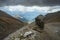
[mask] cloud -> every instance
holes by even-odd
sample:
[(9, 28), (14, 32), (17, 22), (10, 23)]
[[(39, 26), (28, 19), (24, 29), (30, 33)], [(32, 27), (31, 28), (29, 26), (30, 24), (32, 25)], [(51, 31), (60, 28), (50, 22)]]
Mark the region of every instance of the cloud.
[(36, 11), (41, 13), (42, 12), (48, 13), (60, 11), (60, 6), (51, 6), (53, 7), (47, 6), (42, 7), (38, 6), (28, 6), (19, 5), (15, 6), (4, 6), (3, 8), (7, 9), (12, 12), (15, 11), (17, 11), (17, 13), (22, 12), (23, 14), (31, 12), (35, 12)]
[(55, 6), (51, 7), (48, 11), (48, 13), (52, 13), (55, 12), (60, 11), (60, 6)]
[(1, 2), (0, 1), (0, 6), (4, 5), (2, 6), (9, 5), (20, 5), (31, 6), (35, 6), (33, 5), (40, 6), (51, 6), (60, 5), (60, 0), (0, 0)]
[(39, 12), (43, 11), (47, 12), (48, 11), (50, 7), (45, 7), (33, 6), (29, 7), (31, 6), (26, 6), (19, 5), (15, 6), (6, 6), (4, 7), (9, 9), (9, 11), (20, 11), (24, 13), (28, 12), (39, 11)]

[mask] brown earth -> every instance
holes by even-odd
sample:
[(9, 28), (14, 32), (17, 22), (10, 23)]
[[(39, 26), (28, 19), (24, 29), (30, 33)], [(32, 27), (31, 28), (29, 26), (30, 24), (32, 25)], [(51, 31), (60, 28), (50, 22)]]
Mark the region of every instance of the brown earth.
[[(20, 29), (19, 31), (17, 30), (18, 32), (15, 32), (15, 33), (18, 33), (14, 35), (13, 32), (11, 36), (15, 36), (15, 35), (18, 36), (18, 34), (22, 33), (23, 34), (24, 32), (26, 32), (26, 31), (35, 31), (34, 35), (35, 33), (38, 34), (38, 36), (36, 35), (36, 37), (34, 37), (34, 40), (60, 40), (60, 12), (50, 13), (46, 15), (46, 17), (44, 18), (44, 22), (45, 22), (45, 28), (44, 28), (44, 31), (42, 33), (39, 32), (40, 30), (39, 27), (35, 24), (35, 22), (34, 22)], [(11, 28), (12, 30), (16, 30), (15, 28), (16, 28), (16, 26), (13, 26), (13, 28)], [(31, 40), (33, 40), (33, 39), (31, 39), (31, 36), (30, 39), (26, 38), (27, 40), (30, 40), (31, 39)], [(10, 24), (7, 27), (10, 26), (8, 29), (10, 29), (10, 27), (12, 27), (12, 26), (10, 26)], [(8, 24), (8, 21), (7, 21), (7, 24)], [(2, 23), (4, 23), (3, 21)], [(3, 25), (4, 28), (4, 25)], [(36, 30), (33, 29), (36, 29)], [(5, 33), (2, 33), (5, 34)], [(8, 39), (9, 37), (7, 38)], [(5, 21), (5, 19), (4, 20)], [(4, 30), (3, 31), (4, 32)], [(33, 35), (32, 36), (33, 37)], [(6, 24), (5, 25), (6, 25)], [(7, 28), (6, 28), (7, 29)], [(14, 28), (14, 29), (13, 28)], [(22, 30), (21, 30), (22, 29)], [(10, 32), (10, 31), (9, 31)], [(20, 32), (21, 31), (21, 32)]]
[(47, 33), (51, 36), (51, 40), (60, 40), (60, 11), (53, 13), (48, 13), (44, 19), (45, 24), (45, 28), (44, 28)]
[(44, 19), (45, 23), (57, 22), (60, 22), (60, 11), (53, 13), (48, 13), (45, 17)]
[(26, 25), (26, 24), (19, 20), (18, 20), (4, 12), (0, 10), (0, 40), (1, 40), (11, 33), (19, 29), (25, 25)]

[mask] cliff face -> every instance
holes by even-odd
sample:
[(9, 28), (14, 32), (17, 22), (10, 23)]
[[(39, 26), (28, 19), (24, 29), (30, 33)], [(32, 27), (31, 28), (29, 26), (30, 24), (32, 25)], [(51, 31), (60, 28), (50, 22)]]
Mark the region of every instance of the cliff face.
[(44, 19), (45, 23), (56, 22), (60, 22), (60, 11), (58, 12), (52, 13), (48, 13)]
[(4, 12), (0, 10), (0, 40), (1, 40), (8, 35), (13, 32), (19, 29), (23, 26), (24, 26), (25, 23), (22, 22), (16, 19)]

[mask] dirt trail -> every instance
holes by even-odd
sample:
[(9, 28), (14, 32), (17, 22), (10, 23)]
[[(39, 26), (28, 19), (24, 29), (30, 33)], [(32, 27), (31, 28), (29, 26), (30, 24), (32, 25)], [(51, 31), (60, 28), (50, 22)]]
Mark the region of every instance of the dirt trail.
[[(34, 34), (28, 37), (21, 39), (22, 40), (51, 40), (51, 38), (47, 32), (46, 31), (42, 33), (41, 33), (32, 29), (35, 28), (30, 26), (32, 25), (28, 25), (26, 26), (25, 26), (15, 32), (10, 34), (9, 36), (4, 39), (5, 40), (12, 40), (12, 39), (15, 40), (15, 37), (16, 38), (21, 34), (23, 34), (29, 31), (32, 31)], [(13, 38), (14, 38), (14, 39), (13, 39)]]

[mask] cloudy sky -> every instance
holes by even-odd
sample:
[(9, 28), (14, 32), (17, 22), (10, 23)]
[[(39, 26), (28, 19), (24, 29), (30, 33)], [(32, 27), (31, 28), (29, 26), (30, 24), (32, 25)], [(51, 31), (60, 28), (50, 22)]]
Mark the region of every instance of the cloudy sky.
[(0, 10), (2, 10), (13, 16), (19, 15), (24, 17), (25, 18), (29, 20), (31, 20), (41, 14), (44, 15), (46, 15), (48, 10), (49, 10), (50, 7), (45, 7), (33, 6), (27, 6), (18, 5), (14, 6), (8, 6), (0, 7)]
[(20, 5), (31, 6), (35, 5), (40, 6), (51, 6), (60, 5), (60, 0), (0, 0), (0, 6), (9, 5)]
[(32, 20), (33, 19), (39, 15), (42, 14), (42, 15), (46, 15), (48, 13), (60, 11), (60, 6), (52, 6), (54, 7), (46, 6), (42, 7), (38, 6), (25, 6), (21, 5), (18, 5), (14, 6), (8, 6), (0, 7), (0, 10), (2, 10), (15, 17), (18, 16), (22, 18), (24, 18), (28, 20)]
[(0, 10), (2, 10), (15, 17), (18, 16), (22, 18), (24, 18), (28, 20), (32, 20), (36, 17), (41, 14), (44, 15), (46, 15), (48, 13), (60, 11), (60, 0), (0, 0)]

